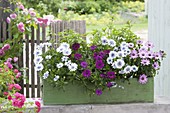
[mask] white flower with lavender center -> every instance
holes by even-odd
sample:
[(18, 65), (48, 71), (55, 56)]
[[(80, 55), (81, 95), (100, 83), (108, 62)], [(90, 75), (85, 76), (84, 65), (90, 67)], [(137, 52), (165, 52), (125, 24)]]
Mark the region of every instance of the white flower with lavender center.
[(63, 47), (65, 49), (69, 49), (70, 47), (70, 45), (68, 43), (64, 42), (60, 44), (60, 47)]
[(44, 67), (43, 64), (36, 64), (35, 67), (36, 71), (42, 71)]
[(49, 72), (47, 70), (43, 75), (43, 79), (47, 79), (49, 75)]
[(35, 56), (34, 63), (35, 65), (41, 63), (43, 60), (42, 56), (37, 56), (36, 58)]
[(43, 44), (46, 46), (49, 47), (53, 46), (52, 45), (52, 43), (47, 42)]
[(127, 53), (127, 55), (131, 54), (131, 50), (129, 49), (124, 50), (125, 53)]
[(148, 51), (148, 47), (147, 46), (144, 46), (140, 47), (139, 51)]
[(124, 74), (125, 73), (124, 70), (120, 70), (119, 73), (120, 74)]
[(111, 57), (108, 57), (107, 59), (107, 63), (110, 64), (112, 64), (113, 60)]
[(63, 67), (63, 63), (59, 63), (55, 66), (58, 68), (62, 68)]
[(104, 35), (101, 39), (102, 43), (102, 45), (107, 45), (108, 44), (108, 40)]
[(40, 45), (38, 45), (37, 44), (36, 49), (42, 50), (43, 46), (44, 48), (44, 43), (40, 43)]
[(113, 59), (117, 57), (117, 52), (115, 51), (110, 51), (109, 56), (109, 57)]
[(40, 49), (36, 49), (34, 52), (35, 57), (36, 56), (38, 56), (42, 55), (42, 50)]
[(131, 72), (132, 70), (131, 71), (131, 66), (127, 65), (129, 66), (127, 66), (124, 68), (124, 72), (127, 74)]
[(63, 63), (64, 62), (68, 61), (69, 57), (65, 56), (64, 55), (61, 59)]
[(62, 53), (64, 50), (64, 48), (60, 46), (61, 47), (59, 47), (55, 50), (60, 53)]
[(118, 57), (125, 57), (124, 52), (125, 51), (118, 51), (117, 55), (118, 53)]
[(75, 63), (71, 63), (68, 67), (70, 71), (76, 71), (78, 67), (79, 66)]
[(131, 48), (135, 47), (134, 46), (134, 44), (132, 43), (128, 43), (128, 47)]
[(69, 49), (67, 49), (63, 51), (63, 55), (68, 56), (72, 53), (72, 51), (69, 47)]
[(123, 42), (119, 45), (122, 47), (128, 47), (129, 44), (125, 42)]
[(116, 68), (121, 69), (125, 64), (124, 60), (120, 59), (117, 59), (116, 63), (115, 64)]
[(53, 80), (56, 82), (59, 78), (58, 74), (57, 76), (56, 74)]
[(52, 58), (52, 56), (50, 55), (48, 55), (44, 58), (48, 60)]
[(117, 62), (113, 62), (112, 65), (113, 68), (116, 69), (116, 65), (114, 64)]
[(71, 63), (71, 60), (69, 60), (63, 64), (67, 66), (71, 65), (72, 61)]
[(132, 65), (134, 66), (131, 66), (131, 68), (133, 72), (137, 72), (138, 71), (138, 67), (136, 65)]
[(116, 42), (112, 39), (109, 39), (108, 41), (108, 45), (110, 45), (112, 47), (116, 46)]

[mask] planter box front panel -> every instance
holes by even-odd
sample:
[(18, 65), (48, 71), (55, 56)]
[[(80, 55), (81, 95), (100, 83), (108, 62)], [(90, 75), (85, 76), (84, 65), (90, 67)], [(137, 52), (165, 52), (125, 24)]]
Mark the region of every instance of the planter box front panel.
[(65, 86), (64, 90), (62, 89), (58, 90), (56, 87), (52, 87), (51, 85), (44, 81), (43, 88), (43, 99), (44, 105), (53, 105), (72, 104), (112, 104), (123, 103), (142, 102), (153, 102), (154, 95), (153, 92), (153, 78), (149, 78), (147, 84), (143, 85), (138, 82), (137, 79), (132, 79), (130, 80), (130, 84), (126, 81), (127, 82), (123, 82), (117, 81), (117, 84), (124, 87), (124, 89), (118, 87), (114, 88), (111, 88), (111, 90), (105, 90), (101, 96), (93, 95), (90, 96), (86, 89), (86, 88), (79, 84), (74, 83), (73, 85), (72, 83), (66, 86)]

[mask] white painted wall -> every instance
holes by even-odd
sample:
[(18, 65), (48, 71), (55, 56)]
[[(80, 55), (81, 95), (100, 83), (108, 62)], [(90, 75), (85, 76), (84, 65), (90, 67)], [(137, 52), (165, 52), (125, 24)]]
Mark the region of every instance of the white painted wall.
[(161, 49), (165, 51), (167, 53), (167, 57), (166, 58), (163, 62), (161, 69), (159, 72), (158, 76), (155, 77), (155, 95), (158, 96), (166, 96), (170, 97), (170, 0), (148, 0), (149, 10), (148, 9), (149, 23), (149, 40), (151, 40), (155, 45), (155, 49), (157, 50)]

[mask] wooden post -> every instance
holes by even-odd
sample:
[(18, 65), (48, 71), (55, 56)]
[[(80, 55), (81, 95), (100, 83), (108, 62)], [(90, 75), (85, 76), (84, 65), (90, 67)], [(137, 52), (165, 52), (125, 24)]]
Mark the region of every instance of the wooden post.
[(148, 0), (149, 10), (148, 14), (149, 20), (149, 40), (153, 42), (155, 45), (155, 50), (164, 50), (167, 54), (167, 55), (165, 59), (162, 64), (161, 69), (159, 72), (158, 76), (155, 77), (155, 96), (165, 96), (170, 97), (170, 74), (169, 76), (170, 70), (170, 35), (169, 37), (170, 29), (170, 0)]

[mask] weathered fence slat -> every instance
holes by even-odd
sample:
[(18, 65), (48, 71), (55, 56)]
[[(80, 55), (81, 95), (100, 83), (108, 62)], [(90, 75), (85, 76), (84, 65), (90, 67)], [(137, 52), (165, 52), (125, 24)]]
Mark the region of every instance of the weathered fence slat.
[(29, 36), (27, 33), (25, 37), (26, 37), (26, 50), (25, 48), (26, 52), (26, 56), (25, 54), (26, 62), (26, 66), (28, 69), (26, 71), (26, 75), (28, 82), (26, 84), (26, 97), (29, 98)]
[(32, 98), (35, 97), (35, 76), (33, 75), (35, 75), (34, 71), (35, 73), (34, 68), (34, 38), (35, 34), (34, 27), (32, 27), (31, 30), (32, 31), (31, 38), (31, 96)]
[(7, 24), (4, 20), (3, 25), (3, 35), (2, 38), (3, 36), (3, 41), (7, 39)]
[(0, 23), (0, 44), (2, 41), (2, 27), (3, 29), (2, 25), (1, 20)]
[[(38, 72), (37, 75), (37, 97), (40, 97), (40, 77)], [(36, 40), (37, 40), (36, 44), (39, 45), (40, 43), (40, 27), (39, 25), (36, 31)]]

